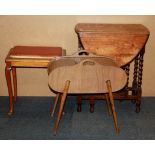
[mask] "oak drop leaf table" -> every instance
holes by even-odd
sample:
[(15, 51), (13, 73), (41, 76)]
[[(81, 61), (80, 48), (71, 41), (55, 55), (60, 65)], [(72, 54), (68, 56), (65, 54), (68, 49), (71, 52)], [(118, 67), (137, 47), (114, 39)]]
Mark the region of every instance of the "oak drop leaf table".
[(12, 48), (11, 49), (7, 56), (5, 60), (6, 64), (5, 72), (6, 74), (6, 79), (8, 88), (9, 98), (9, 105), (10, 103), (9, 109), (9, 113), (7, 114), (11, 115), (13, 112), (13, 107), (15, 100), (16, 102), (17, 94), (17, 83), (16, 72), (16, 68), (20, 68), (18, 67), (25, 68), (23, 67), (32, 68), (47, 68), (48, 66), (48, 64), (53, 57), (55, 57), (65, 55), (65, 51), (60, 47), (50, 47), (32, 46), (16, 46)]
[[(128, 77), (127, 84), (123, 91), (120, 91), (114, 94), (114, 98), (116, 99), (123, 100), (131, 100), (136, 106), (136, 112), (140, 111), (141, 100), (142, 94), (142, 85), (143, 63), (143, 58), (145, 51), (145, 46), (149, 37), (149, 31), (144, 25), (140, 24), (114, 24), (94, 23), (80, 23), (76, 25), (75, 30), (77, 34), (78, 38), (78, 44), (79, 50), (85, 49), (88, 52), (102, 56), (106, 56), (111, 58), (116, 61), (119, 66), (120, 67), (124, 69)], [(98, 96), (91, 96), (90, 99), (92, 99), (91, 104), (90, 111), (93, 112), (94, 110), (94, 101), (92, 101), (96, 98), (101, 98)], [(81, 99), (85, 99), (84, 95), (83, 97), (79, 98), (78, 107), (78, 111), (81, 111)], [(131, 77), (132, 71), (133, 73), (133, 80)], [(131, 86), (130, 84), (131, 81)]]

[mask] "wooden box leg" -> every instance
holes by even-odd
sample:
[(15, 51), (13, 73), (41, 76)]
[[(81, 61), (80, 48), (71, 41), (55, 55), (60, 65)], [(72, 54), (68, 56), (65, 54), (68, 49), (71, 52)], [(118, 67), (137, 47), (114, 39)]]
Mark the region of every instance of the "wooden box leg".
[(58, 126), (62, 115), (65, 102), (69, 88), (70, 82), (68, 79), (65, 84), (64, 90), (62, 96), (60, 104), (60, 106), (58, 114), (56, 121), (54, 125), (54, 135), (58, 134), (57, 133)]
[(53, 117), (56, 109), (57, 104), (59, 99), (60, 93), (57, 93), (57, 94), (54, 101), (54, 105), (51, 112), (51, 116)]
[(112, 115), (111, 108), (111, 106), (109, 100), (108, 94), (105, 94), (105, 99), (107, 104), (108, 110), (108, 114), (111, 115)]
[(116, 131), (118, 134), (119, 132), (118, 123), (115, 109), (114, 101), (113, 97), (111, 83), (109, 79), (106, 83), (107, 85), (107, 87), (109, 94), (110, 101), (113, 115), (115, 125)]

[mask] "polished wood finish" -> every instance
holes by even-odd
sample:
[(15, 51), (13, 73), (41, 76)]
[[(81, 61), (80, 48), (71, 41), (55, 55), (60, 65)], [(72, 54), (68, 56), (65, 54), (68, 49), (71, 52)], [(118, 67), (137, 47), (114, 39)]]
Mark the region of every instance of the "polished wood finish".
[[(94, 53), (100, 55), (108, 56), (114, 59), (119, 66), (124, 69), (127, 75), (127, 83), (124, 89), (118, 92), (114, 93), (114, 97), (115, 99), (124, 100), (130, 100), (135, 103), (137, 113), (140, 112), (141, 99), (142, 93), (142, 85), (143, 63), (143, 59), (145, 51), (145, 45), (147, 42), (149, 35), (149, 30), (144, 26), (140, 24), (103, 24), (95, 23), (97, 24), (91, 23), (80, 23), (76, 25), (75, 30), (78, 36), (78, 48), (79, 50), (83, 50), (83, 49), (91, 53)], [(82, 99), (90, 99), (90, 96), (83, 96), (78, 99), (78, 109), (81, 109), (81, 105)], [(130, 80), (129, 78), (132, 72), (131, 68), (132, 68), (134, 62), (133, 79)], [(102, 99), (102, 96), (96, 95), (98, 96), (94, 96), (96, 100), (97, 99)], [(130, 85), (129, 81), (132, 81), (132, 84)]]
[(149, 32), (147, 28), (140, 24), (100, 24), (82, 23), (76, 25), (75, 29), (85, 50), (92, 53), (99, 55), (111, 57), (113, 59), (117, 62), (119, 66), (123, 66), (127, 64), (134, 59), (145, 44), (146, 43), (149, 36)]
[(15, 100), (16, 102), (17, 94), (17, 81), (16, 68), (22, 67), (35, 68), (46, 68), (48, 67), (48, 63), (50, 62), (52, 58), (54, 59), (63, 55), (65, 55), (65, 51), (60, 47), (48, 47), (30, 46), (16, 46), (12, 48), (8, 54), (5, 60), (6, 64), (5, 71), (6, 79), (8, 88), (9, 98), (9, 102), (10, 106), (8, 115), (9, 114), (10, 116), (13, 112), (13, 107)]
[[(55, 109), (58, 102), (59, 94), (63, 93), (62, 94), (62, 98), (60, 104), (58, 115), (54, 126), (54, 134), (56, 135), (58, 127), (62, 114), (65, 103), (65, 100), (68, 94), (105, 94), (107, 101), (109, 114), (111, 114), (110, 108), (112, 111), (116, 130), (117, 134), (119, 132), (117, 119), (115, 110), (114, 101), (112, 93), (121, 89), (126, 85), (127, 80), (127, 76), (124, 70), (120, 68), (119, 68), (117, 64), (111, 59), (105, 57), (101, 57), (95, 56), (97, 57), (82, 56), (84, 57), (78, 56), (74, 56), (72, 57), (63, 57), (60, 59), (51, 61), (50, 65), (49, 66), (49, 85), (52, 91), (57, 93), (52, 111), (52, 116), (54, 115)], [(93, 112), (94, 110), (94, 96), (91, 96), (91, 104), (90, 111)], [(109, 101), (110, 98), (110, 103)]]

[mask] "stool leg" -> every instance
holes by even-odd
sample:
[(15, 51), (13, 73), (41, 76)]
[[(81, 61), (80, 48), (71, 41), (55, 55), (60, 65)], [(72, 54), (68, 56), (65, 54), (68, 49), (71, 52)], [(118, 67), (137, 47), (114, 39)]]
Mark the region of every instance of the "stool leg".
[(113, 97), (111, 83), (109, 79), (107, 82), (106, 80), (107, 87), (109, 94), (109, 96), (111, 104), (113, 115), (114, 120), (115, 124), (116, 132), (119, 133), (118, 123), (115, 109), (114, 101)]
[(112, 115), (111, 108), (111, 106), (109, 100), (108, 94), (105, 94), (105, 97), (108, 109), (108, 114), (111, 115)]
[(6, 64), (5, 71), (6, 80), (8, 88), (9, 98), (9, 110), (8, 115), (12, 115), (13, 111), (13, 93), (12, 88), (11, 73), (11, 69), (13, 68), (9, 67), (11, 66)]
[(14, 95), (14, 101), (16, 101), (17, 97), (17, 81), (16, 72), (16, 68), (14, 67), (12, 67), (12, 73), (13, 81)]
[(64, 90), (62, 96), (60, 104), (60, 106), (58, 114), (56, 121), (54, 125), (54, 135), (56, 135), (58, 126), (62, 115), (65, 102), (69, 88), (70, 82), (68, 79), (65, 84)]
[[(60, 93), (60, 100), (61, 102), (62, 94), (62, 93)], [(65, 115), (65, 111), (64, 112), (63, 110), (62, 115)]]
[(56, 95), (53, 108), (51, 112), (51, 115), (53, 118), (55, 111), (58, 101), (60, 94), (61, 93), (57, 93), (57, 95)]

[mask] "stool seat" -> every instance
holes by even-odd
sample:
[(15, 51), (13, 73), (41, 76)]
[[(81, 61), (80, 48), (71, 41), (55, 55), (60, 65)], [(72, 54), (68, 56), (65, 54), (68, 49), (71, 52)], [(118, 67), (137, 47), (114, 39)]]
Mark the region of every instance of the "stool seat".
[(53, 58), (53, 56), (62, 56), (62, 48), (60, 47), (49, 47), (33, 46), (15, 46), (15, 47), (11, 49), (9, 54), (10, 58), (35, 58), (40, 59), (38, 58), (43, 59), (43, 58), (48, 59)]
[(6, 63), (11, 66), (18, 67), (35, 67), (33, 68), (42, 67), (48, 67), (48, 62), (49, 64), (50, 60), (56, 57), (60, 57), (66, 55), (66, 51), (60, 47), (54, 47), (30, 46), (16, 46), (12, 48), (11, 47), (10, 51), (7, 56), (5, 60)]
[(52, 47), (34, 46), (16, 46), (12, 48), (11, 48), (5, 60), (6, 64), (5, 70), (6, 78), (8, 89), (10, 105), (9, 112), (9, 113), (7, 114), (12, 115), (13, 111), (13, 105), (16, 100), (17, 96), (17, 85), (16, 68), (47, 68), (49, 63), (53, 57), (54, 58), (59, 57), (65, 55), (65, 50), (60, 47)]

